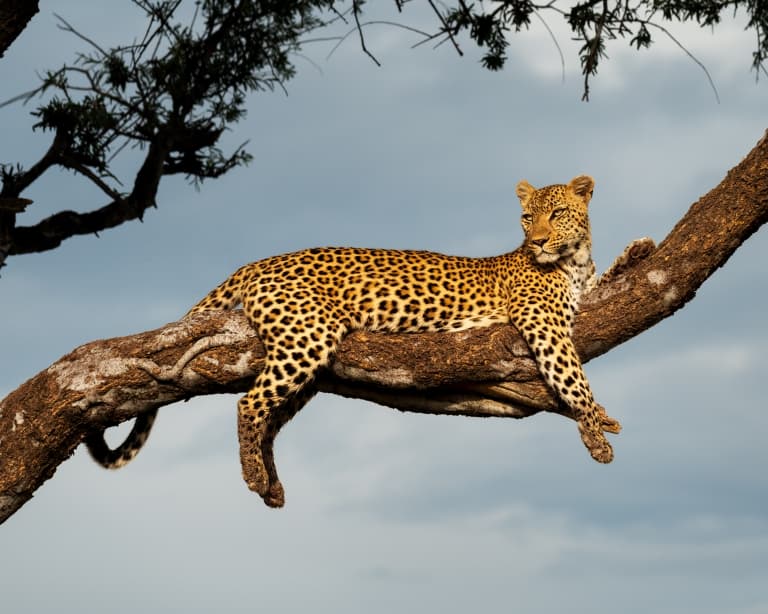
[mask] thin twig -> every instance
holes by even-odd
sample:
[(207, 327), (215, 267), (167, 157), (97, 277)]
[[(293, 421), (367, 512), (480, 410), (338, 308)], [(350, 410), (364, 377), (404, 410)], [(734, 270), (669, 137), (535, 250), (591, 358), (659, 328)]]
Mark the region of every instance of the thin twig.
[[(589, 100), (589, 78), (591, 73), (595, 68), (599, 61), (598, 59), (601, 39), (606, 17), (608, 12), (607, 0), (602, 0), (603, 8), (601, 15), (597, 22), (595, 30), (595, 37), (587, 56), (585, 64), (583, 67), (584, 81), (584, 92), (582, 98), (585, 102)], [(593, 0), (592, 5), (596, 4), (601, 0)], [(586, 32), (582, 27), (582, 34), (586, 37)]]
[(319, 37), (307, 39), (298, 40), (298, 44), (302, 46), (306, 44), (322, 42), (332, 42), (330, 41), (339, 42), (343, 37), (341, 36), (329, 36), (325, 37)]
[(317, 63), (305, 54), (301, 53), (296, 53), (296, 57), (304, 60), (311, 66), (316, 69), (319, 74), (322, 75), (324, 74), (322, 69), (318, 63)]
[(0, 108), (3, 108), (21, 100), (23, 100), (25, 105), (31, 98), (43, 91), (46, 86), (42, 85), (34, 89), (17, 95), (0, 103)]
[(54, 12), (54, 16), (64, 25), (57, 26), (62, 30), (71, 33), (96, 49), (106, 58), (109, 54), (94, 41), (88, 37), (87, 37), (78, 31), (62, 17), (58, 14)]
[(177, 32), (168, 20), (168, 16), (173, 15), (181, 3), (181, 0), (177, 0), (175, 5), (168, 11), (167, 15), (161, 10), (153, 6), (151, 6), (149, 13), (152, 19), (156, 20), (160, 25), (159, 29), (173, 36), (174, 41), (178, 44), (181, 40)]
[(359, 20), (359, 6), (357, 0), (353, 0), (353, 9), (352, 11), (354, 18), (357, 30), (359, 34), (360, 41), (361, 47), (365, 54), (369, 56), (378, 67), (382, 66), (375, 56), (368, 50), (366, 46), (361, 24)]
[(78, 85), (68, 85), (67, 88), (73, 91), (93, 92), (119, 106), (124, 107), (127, 111), (139, 115), (141, 114), (141, 109), (128, 101), (124, 98), (110, 93), (100, 87), (90, 70), (74, 66), (70, 66), (65, 68), (67, 72), (72, 72), (81, 74), (88, 81), (88, 86)]
[(560, 46), (553, 32), (538, 10), (535, 10), (533, 13), (540, 21), (547, 31), (556, 48), (559, 55), (561, 64), (561, 69), (562, 81), (564, 84), (565, 80), (566, 72), (564, 55)]
[(353, 8), (348, 9), (343, 13), (338, 10), (335, 5), (331, 5), (330, 10), (337, 15), (323, 25), (327, 26), (331, 24), (338, 20), (342, 20), (345, 24), (349, 24), (345, 16), (345, 13), (349, 13)]
[[(152, 40), (159, 35), (162, 29), (162, 25), (154, 28), (156, 21), (153, 16), (148, 20), (147, 27), (141, 41), (136, 47), (140, 50), (137, 55), (133, 49), (131, 55), (134, 64), (133, 68), (137, 67), (144, 53), (149, 47)], [(146, 11), (146, 9), (139, 3), (134, 0), (134, 4)]]
[[(425, 40), (419, 41), (410, 48), (414, 48), (434, 38), (439, 35), (431, 35), (426, 32), (410, 26), (396, 22), (384, 20), (373, 20), (360, 23), (361, 27), (367, 27), (373, 25), (384, 25), (403, 29), (425, 37)], [(337, 42), (332, 48), (326, 56), (326, 60), (330, 58), (347, 38), (354, 33), (357, 32), (357, 28), (351, 28), (348, 32), (341, 36), (337, 37), (330, 37), (329, 40), (337, 40)]]
[(658, 24), (651, 22), (645, 22), (649, 25), (659, 30), (663, 33), (673, 42), (694, 62), (702, 69), (706, 76), (712, 89), (718, 104), (720, 104), (720, 99), (718, 91), (708, 70), (704, 64), (697, 58), (679, 41), (664, 27)]
[(95, 173), (85, 166), (83, 164), (71, 161), (64, 157), (59, 160), (59, 163), (64, 167), (74, 171), (86, 177), (98, 187), (106, 194), (116, 202), (121, 200), (123, 196), (104, 181)]
[(442, 24), (444, 31), (448, 38), (450, 40), (459, 56), (463, 57), (464, 54), (459, 46), (444, 17), (432, 0), (428, 0), (429, 4), (439, 19)]

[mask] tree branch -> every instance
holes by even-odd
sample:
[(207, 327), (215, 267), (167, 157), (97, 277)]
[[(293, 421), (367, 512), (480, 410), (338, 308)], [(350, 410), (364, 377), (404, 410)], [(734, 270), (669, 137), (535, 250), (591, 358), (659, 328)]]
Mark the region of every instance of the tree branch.
[(123, 198), (116, 199), (96, 210), (83, 213), (71, 211), (62, 211), (46, 218), (32, 226), (14, 227), (10, 232), (11, 246), (9, 256), (44, 251), (56, 248), (66, 239), (78, 235), (98, 233), (103, 230), (117, 226), (126, 221), (142, 218), (146, 209), (155, 205), (155, 199), (169, 149), (167, 139), (159, 135), (149, 146), (145, 159), (136, 176), (132, 192)]
[(380, 62), (377, 59), (366, 46), (365, 39), (359, 17), (360, 9), (359, 4), (359, 0), (352, 0), (352, 12), (357, 30), (359, 35), (360, 45), (363, 52), (379, 67), (381, 66)]
[[(0, 401), (0, 523), (20, 508), (88, 434), (130, 419), (139, 413), (201, 394), (246, 391), (262, 365), (263, 347), (241, 311), (207, 313), (148, 332), (86, 344), (68, 354)], [(358, 331), (345, 338), (330, 369), (319, 378), (319, 390), (365, 399), (405, 411), (478, 416), (526, 417), (543, 410), (564, 413), (542, 380), (523, 340), (511, 326), (498, 325), (452, 333), (380, 334)], [(574, 330), (574, 342), (584, 362), (604, 353), (675, 312), (693, 298), (697, 289), (732, 253), (768, 219), (768, 132), (750, 153), (718, 186), (696, 202), (654, 252), (632, 254), (627, 264), (586, 296)]]
[(5, 52), (26, 27), (29, 22), (39, 10), (39, 0), (0, 0), (0, 58), (2, 58)]

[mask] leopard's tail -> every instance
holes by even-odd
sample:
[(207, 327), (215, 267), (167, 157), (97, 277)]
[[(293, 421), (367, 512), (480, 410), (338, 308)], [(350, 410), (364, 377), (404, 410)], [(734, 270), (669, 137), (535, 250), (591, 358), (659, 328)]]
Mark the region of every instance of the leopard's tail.
[[(104, 468), (115, 469), (122, 467), (133, 459), (139, 452), (145, 443), (148, 437), (157, 415), (157, 409), (140, 414), (137, 418), (132, 429), (124, 442), (113, 450), (105, 441), (103, 431), (90, 436), (84, 441), (93, 459)], [(242, 299), (244, 282), (253, 272), (253, 264), (242, 267), (207, 295), (191, 309), (184, 317), (200, 312), (212, 310), (228, 310), (238, 305)]]
[[(137, 418), (132, 429), (124, 442), (116, 448), (112, 449), (105, 441), (103, 431), (90, 436), (84, 441), (93, 460), (106, 469), (117, 469), (131, 461), (139, 452), (147, 440), (157, 414), (157, 409), (140, 414)], [(241, 302), (242, 298), (244, 280), (248, 277), (250, 264), (237, 271), (194, 306), (184, 317), (203, 311), (231, 309)]]
[(185, 318), (193, 314), (206, 311), (217, 310), (229, 310), (235, 307), (242, 302), (245, 282), (252, 276), (255, 264), (244, 265), (218, 286), (211, 291), (185, 314)]
[(89, 436), (85, 439), (86, 446), (93, 460), (106, 469), (116, 469), (120, 468), (132, 460), (138, 453), (146, 442), (155, 420), (158, 410), (154, 409), (143, 413), (137, 416), (131, 431), (122, 444), (113, 450), (105, 441), (103, 431)]

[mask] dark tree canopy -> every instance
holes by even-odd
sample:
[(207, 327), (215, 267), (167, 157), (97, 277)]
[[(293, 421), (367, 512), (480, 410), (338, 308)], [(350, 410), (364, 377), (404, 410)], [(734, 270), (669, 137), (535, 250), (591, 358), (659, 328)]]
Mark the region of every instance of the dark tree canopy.
[(756, 46), (752, 59), (752, 68), (757, 71), (765, 71), (765, 61), (768, 56), (768, 4), (751, 0), (709, 0), (699, 1), (677, 0), (588, 0), (566, 6), (553, 2), (536, 3), (529, 0), (506, 0), (490, 3), (479, 2), (468, 4), (461, 0), (445, 11), (441, 18), (441, 34), (452, 38), (466, 31), (472, 40), (485, 51), (482, 62), (485, 67), (492, 70), (500, 70), (505, 65), (510, 33), (530, 28), (536, 17), (544, 25), (543, 16), (553, 13), (565, 19), (576, 41), (580, 42), (579, 57), (584, 79), (584, 100), (589, 97), (589, 78), (597, 74), (600, 61), (607, 58), (605, 42), (617, 39), (628, 39), (629, 44), (638, 50), (650, 47), (654, 41), (654, 33), (669, 37), (682, 46), (665, 27), (670, 23), (694, 21), (699, 27), (711, 27), (719, 24), (723, 16), (734, 15), (740, 10), (745, 12), (748, 18), (747, 28), (755, 30)]
[[(5, 103), (40, 101), (32, 111), (34, 129), (51, 133), (51, 144), (38, 161), (26, 167), (14, 162), (0, 163), (0, 268), (8, 257), (53, 249), (70, 237), (98, 232), (141, 217), (154, 204), (159, 184), (164, 175), (183, 174), (195, 183), (218, 177), (251, 159), (243, 146), (224, 152), (219, 145), (220, 135), (244, 116), (249, 93), (283, 86), (295, 73), (293, 58), (309, 40), (338, 44), (355, 35), (363, 51), (378, 64), (377, 54), (366, 45), (366, 27), (382, 21), (366, 20), (373, 3), (356, 0), (130, 0), (148, 18), (143, 33), (126, 33), (126, 44), (104, 49), (95, 38), (76, 30), (60, 16), (60, 27), (81, 39), (85, 51), (63, 66), (44, 74), (40, 86)], [(757, 40), (751, 63), (755, 70), (763, 71), (767, 52), (768, 3), (751, 0), (635, 0), (591, 0), (574, 3), (536, 3), (526, 0), (427, 3), (434, 21), (424, 31), (408, 25), (412, 1), (394, 0), (382, 10), (391, 10), (395, 19), (384, 23), (412, 31), (415, 44), (448, 42), (460, 55), (466, 38), (483, 49), (482, 65), (499, 71), (506, 63), (509, 38), (516, 32), (533, 27), (548, 27), (543, 18), (553, 15), (566, 20), (576, 40), (582, 42), (579, 54), (584, 80), (584, 97), (589, 94), (589, 78), (597, 74), (599, 62), (606, 57), (606, 41), (622, 38), (638, 49), (651, 46), (655, 34), (671, 36), (665, 27), (670, 23), (692, 21), (703, 27), (717, 24), (724, 15), (744, 11)], [(47, 171), (56, 167), (67, 169), (98, 186), (106, 201), (87, 212), (61, 211), (31, 226), (19, 225), (18, 216), (33, 203), (23, 195)], [(39, 9), (37, 1), (0, 0), (0, 56), (6, 51)], [(137, 148), (144, 152), (132, 179), (116, 177), (113, 161), (123, 150)], [(182, 7), (193, 17), (181, 22)]]
[[(40, 87), (22, 97), (26, 101), (41, 95), (47, 100), (32, 112), (36, 122), (32, 128), (52, 132), (52, 143), (41, 159), (27, 169), (7, 163), (2, 166), (0, 201), (0, 265), (9, 256), (53, 249), (70, 236), (96, 232), (142, 216), (154, 202), (161, 176), (182, 173), (196, 181), (217, 177), (250, 158), (241, 148), (226, 154), (216, 145), (224, 129), (242, 119), (247, 93), (272, 88), (290, 78), (295, 72), (289, 56), (299, 48), (299, 37), (323, 24), (317, 15), (331, 5), (328, 1), (268, 2), (209, 0), (199, 3), (189, 24), (174, 21), (182, 0), (133, 0), (147, 14), (148, 27), (134, 42), (106, 50), (61, 19), (61, 27), (82, 38), (89, 50), (79, 55), (74, 62), (45, 74)], [(30, 227), (16, 226), (14, 216), (30, 203), (19, 199), (23, 191), (56, 165), (74, 172), (97, 185), (109, 203), (87, 213), (60, 212)], [(142, 148), (146, 152), (129, 191), (125, 191), (110, 169), (113, 158), (128, 146)]]

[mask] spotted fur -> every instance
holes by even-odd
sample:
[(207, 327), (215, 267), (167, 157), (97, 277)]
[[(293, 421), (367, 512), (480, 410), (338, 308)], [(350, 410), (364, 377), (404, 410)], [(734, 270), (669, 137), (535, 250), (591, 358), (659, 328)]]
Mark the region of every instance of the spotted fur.
[(343, 336), (354, 330), (411, 332), (454, 331), (509, 322), (518, 329), (533, 352), (544, 379), (576, 417), (582, 440), (595, 460), (608, 464), (614, 455), (603, 431), (618, 432), (618, 423), (607, 417), (594, 398), (571, 339), (571, 329), (581, 295), (595, 283), (588, 209), (594, 185), (591, 176), (578, 176), (565, 185), (554, 185), (538, 189), (521, 180), (516, 189), (522, 208), (521, 222), (526, 237), (521, 247), (510, 253), (488, 258), (467, 258), (422, 251), (350, 248), (315, 248), (268, 258), (243, 266), (191, 309), (187, 316), (209, 310), (232, 309), (240, 303), (266, 348), (265, 364), (249, 392), (238, 401), (238, 434), (243, 475), (248, 487), (261, 495), (269, 506), (283, 506), (284, 495), (273, 458), (273, 442), (279, 431), (314, 395), (313, 383), (318, 371), (329, 364)]
[(91, 456), (98, 464), (107, 469), (119, 469), (132, 460), (142, 448), (146, 441), (156, 418), (157, 409), (140, 414), (136, 419), (130, 432), (122, 444), (114, 449), (110, 449), (104, 438), (103, 432), (93, 434), (85, 440), (86, 446)]

